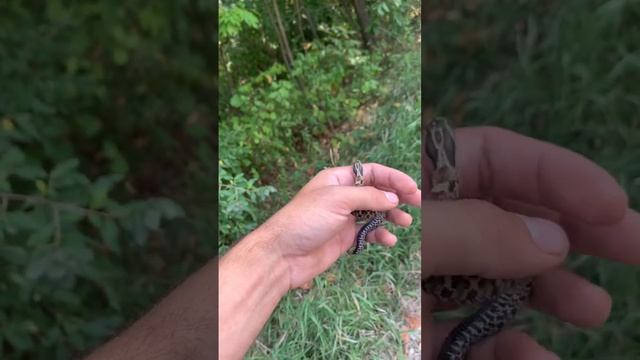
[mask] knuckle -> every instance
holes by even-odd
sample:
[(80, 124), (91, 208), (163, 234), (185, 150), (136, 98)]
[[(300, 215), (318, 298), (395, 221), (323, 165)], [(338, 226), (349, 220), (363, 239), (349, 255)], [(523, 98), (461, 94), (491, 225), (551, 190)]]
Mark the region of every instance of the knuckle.
[(514, 214), (505, 210), (490, 202), (476, 199), (464, 200), (466, 202), (467, 214), (470, 218), (470, 223), (474, 224), (479, 236), (487, 242), (492, 241), (494, 246), (511, 246), (524, 240), (529, 240), (530, 234), (523, 225), (521, 220)]

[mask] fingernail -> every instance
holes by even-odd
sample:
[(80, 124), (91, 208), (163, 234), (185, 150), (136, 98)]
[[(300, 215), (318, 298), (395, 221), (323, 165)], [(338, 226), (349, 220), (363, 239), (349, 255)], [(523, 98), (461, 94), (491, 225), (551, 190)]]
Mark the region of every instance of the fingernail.
[(397, 195), (395, 193), (391, 192), (385, 192), (384, 191), (385, 195), (390, 202), (394, 204), (397, 204), (399, 200)]
[(544, 219), (519, 215), (524, 221), (530, 233), (532, 238), (538, 247), (543, 251), (548, 253), (557, 254), (564, 253), (568, 247), (568, 237), (562, 228), (554, 222)]

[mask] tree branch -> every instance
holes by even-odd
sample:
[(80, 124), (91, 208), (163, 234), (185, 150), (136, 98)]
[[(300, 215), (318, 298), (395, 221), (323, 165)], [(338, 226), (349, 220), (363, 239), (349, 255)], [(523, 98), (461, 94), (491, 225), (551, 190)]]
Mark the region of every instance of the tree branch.
[(29, 204), (40, 204), (50, 206), (55, 211), (62, 210), (72, 212), (81, 213), (86, 216), (93, 214), (110, 218), (117, 218), (118, 216), (107, 212), (85, 208), (84, 208), (72, 203), (60, 202), (53, 201), (41, 196), (26, 195), (11, 193), (0, 193), (0, 198), (2, 201), (2, 209), (6, 211), (9, 201), (20, 201)]

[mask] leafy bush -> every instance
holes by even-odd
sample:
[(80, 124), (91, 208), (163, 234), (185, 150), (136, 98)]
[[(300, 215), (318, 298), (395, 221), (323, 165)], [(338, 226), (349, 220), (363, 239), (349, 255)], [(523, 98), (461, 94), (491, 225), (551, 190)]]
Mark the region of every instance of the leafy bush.
[(219, 232), (220, 236), (219, 241), (219, 246), (226, 246), (239, 239), (254, 229), (257, 225), (257, 221), (262, 218), (258, 213), (260, 205), (271, 193), (277, 190), (271, 186), (261, 186), (255, 185), (258, 179), (255, 177), (248, 179), (241, 173), (232, 176), (232, 170), (222, 161), (219, 162), (219, 176), (218, 180), (219, 192)]
[[(312, 51), (297, 56), (292, 73), (288, 74), (284, 66), (277, 64), (240, 86), (230, 100), (231, 107), (221, 120), (222, 148), (234, 154), (228, 162), (256, 175), (264, 173), (271, 175), (294, 163), (298, 153), (303, 152), (315, 138), (353, 117), (359, 105), (372, 97), (378, 85), (376, 78), (381, 69), (378, 56), (369, 54), (360, 49), (357, 41), (349, 39), (354, 35), (343, 28), (336, 28), (330, 44), (314, 43)], [(222, 157), (228, 156), (223, 152)]]
[(0, 96), (0, 329), (0, 357), (9, 359), (28, 358), (68, 358), (99, 343), (150, 306), (162, 292), (180, 280), (210, 249), (212, 244), (193, 240), (208, 235), (213, 213), (213, 142), (211, 138), (213, 78), (213, 3), (192, 0), (114, 3), (108, 0), (85, 2), (26, 2), (9, 0), (0, 2), (0, 83), (4, 86)]
[[(22, 148), (37, 141), (26, 132), (24, 127), (10, 125), (0, 132), (0, 199), (2, 210), (0, 217), (0, 255), (3, 259), (0, 283), (4, 297), (0, 311), (0, 316), (4, 328), (2, 340), (9, 353), (18, 356), (34, 353), (41, 357), (53, 349), (61, 356), (68, 356), (68, 348), (82, 349), (94, 344), (96, 340), (107, 335), (124, 320), (119, 313), (122, 308), (123, 296), (121, 282), (126, 280), (126, 270), (119, 268), (124, 249), (131, 251), (132, 245), (144, 246), (150, 231), (158, 230), (162, 220), (185, 216), (181, 207), (167, 199), (150, 199), (123, 203), (112, 198), (110, 192), (124, 177), (117, 174), (105, 175), (90, 181), (78, 168), (79, 160), (71, 159), (57, 164), (48, 170), (37, 156), (25, 154), (11, 139), (20, 139)], [(4, 118), (4, 124), (14, 124), (10, 119)], [(130, 244), (123, 239), (132, 239)]]

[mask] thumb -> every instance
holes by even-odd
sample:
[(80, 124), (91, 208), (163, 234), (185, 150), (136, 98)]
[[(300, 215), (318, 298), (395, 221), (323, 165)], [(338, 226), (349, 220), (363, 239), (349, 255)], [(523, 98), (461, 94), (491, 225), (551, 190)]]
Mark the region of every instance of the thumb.
[(476, 275), (491, 278), (523, 277), (536, 274), (559, 265), (564, 259), (569, 249), (569, 242), (566, 234), (560, 226), (546, 219), (525, 217), (502, 209), (488, 202), (470, 199), (466, 200), (441, 202), (435, 201), (425, 202), (423, 206), (423, 268), (427, 275)]
[(394, 193), (381, 190), (371, 186), (351, 187), (353, 186), (340, 186), (337, 191), (330, 192), (332, 197), (343, 205), (344, 208), (350, 211), (359, 210), (365, 210), (384, 211), (389, 210), (397, 206), (399, 202), (398, 196)]

